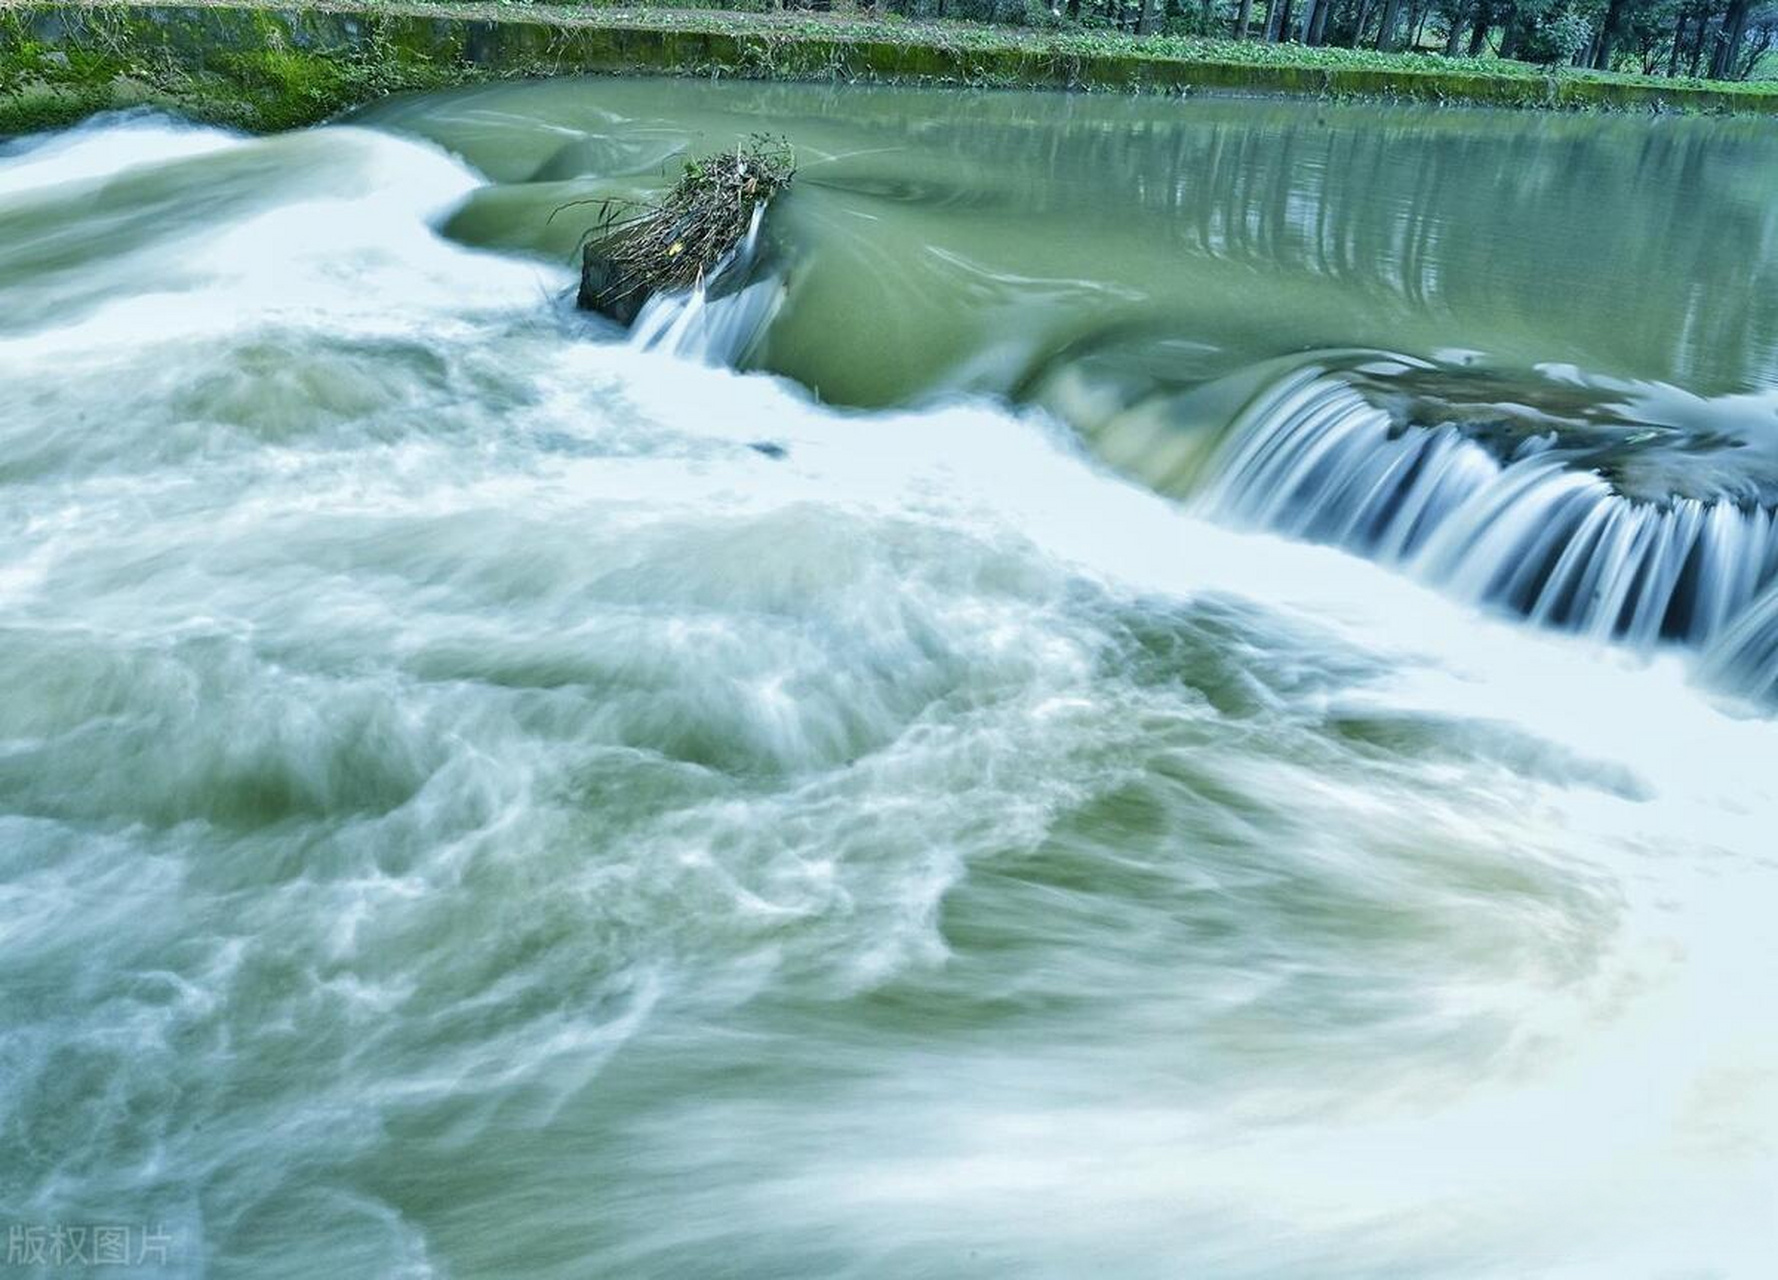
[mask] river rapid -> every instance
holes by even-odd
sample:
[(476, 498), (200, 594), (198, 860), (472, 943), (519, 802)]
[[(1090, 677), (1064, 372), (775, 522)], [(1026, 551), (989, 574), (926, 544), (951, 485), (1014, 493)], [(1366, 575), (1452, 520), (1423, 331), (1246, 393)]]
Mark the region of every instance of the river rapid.
[[(1778, 1270), (1777, 761), (1778, 139), (1751, 124), (658, 82), (563, 81), (402, 99), (325, 128), (258, 140), (137, 115), (0, 147), (0, 1220), (29, 1244), (107, 1225), (127, 1232), (142, 1276), (301, 1277), (1766, 1277)], [(682, 160), (759, 129), (789, 136), (803, 172), (766, 224), (742, 292), (657, 308), (638, 337), (572, 311), (571, 253), (592, 200), (658, 189)], [(123, 1267), (13, 1257), (19, 1274), (120, 1274)]]

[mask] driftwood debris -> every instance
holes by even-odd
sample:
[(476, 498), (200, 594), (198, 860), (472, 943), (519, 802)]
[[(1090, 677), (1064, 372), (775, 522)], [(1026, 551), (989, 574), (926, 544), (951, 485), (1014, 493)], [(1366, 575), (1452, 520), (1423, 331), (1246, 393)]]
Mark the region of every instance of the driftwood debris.
[(602, 217), (584, 244), (578, 305), (628, 326), (653, 294), (688, 290), (709, 282), (729, 262), (752, 228), (756, 211), (793, 180), (794, 153), (785, 140), (756, 135), (734, 149), (688, 163), (674, 187), (655, 205), (602, 201)]

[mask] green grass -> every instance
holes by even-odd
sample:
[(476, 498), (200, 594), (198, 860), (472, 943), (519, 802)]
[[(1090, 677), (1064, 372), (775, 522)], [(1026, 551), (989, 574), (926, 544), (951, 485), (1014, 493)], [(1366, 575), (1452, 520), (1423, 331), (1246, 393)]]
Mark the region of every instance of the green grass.
[(65, 126), (101, 110), (140, 105), (163, 107), (201, 120), (264, 133), (306, 125), (393, 92), (444, 86), (476, 77), (451, 65), (403, 56), (400, 50), (377, 44), (346, 55), (326, 55), (294, 48), (280, 39), (245, 47), (211, 49), (201, 61), (183, 56), (175, 47), (148, 39), (136, 24), (118, 21), (114, 11), (93, 9), (81, 29), (53, 42), (37, 39), (19, 23), (19, 5), (0, 9), (0, 137)]
[(174, 7), (125, 2), (45, 4), (0, 0), (0, 135), (60, 125), (109, 106), (152, 102), (199, 118), (261, 131), (301, 126), (389, 93), (491, 79), (596, 72), (1165, 92), (1239, 92), (1567, 109), (1746, 111), (1778, 114), (1778, 81), (1724, 84), (1539, 67), (1513, 62), (1166, 36), (1139, 38), (1101, 31), (1028, 29), (840, 15), (678, 8), (400, 0), (288, 0), (262, 6), (242, 0), (190, 0)]
[(1437, 53), (1305, 46), (1194, 36), (1151, 35), (1142, 37), (1085, 27), (1025, 28), (946, 20), (919, 20), (841, 12), (775, 11), (763, 0), (744, 0), (712, 6), (694, 1), (658, 0), (641, 4), (612, 0), (603, 3), (562, 4), (541, 0), (369, 0), (357, 5), (317, 0), (320, 6), (371, 9), (404, 13), (450, 12), (511, 21), (529, 17), (554, 22), (627, 25), (863, 40), (901, 40), (960, 51), (1022, 50), (1085, 57), (1176, 61), (1269, 68), (1313, 70), (1354, 69), (1426, 75), (1461, 75), (1522, 82), (1596, 83), (1684, 91), (1778, 95), (1778, 52), (1767, 56), (1760, 71), (1748, 83), (1596, 71), (1565, 66), (1547, 67), (1489, 56), (1447, 58)]

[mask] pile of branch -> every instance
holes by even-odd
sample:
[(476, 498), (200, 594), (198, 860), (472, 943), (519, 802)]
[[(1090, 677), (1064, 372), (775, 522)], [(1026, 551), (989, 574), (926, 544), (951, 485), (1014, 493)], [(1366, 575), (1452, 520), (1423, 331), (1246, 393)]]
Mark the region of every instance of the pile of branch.
[(756, 134), (733, 150), (688, 163), (676, 185), (655, 205), (602, 201), (602, 216), (584, 247), (579, 305), (628, 324), (655, 292), (689, 290), (708, 280), (748, 234), (755, 211), (792, 180), (795, 171), (793, 151), (785, 140)]

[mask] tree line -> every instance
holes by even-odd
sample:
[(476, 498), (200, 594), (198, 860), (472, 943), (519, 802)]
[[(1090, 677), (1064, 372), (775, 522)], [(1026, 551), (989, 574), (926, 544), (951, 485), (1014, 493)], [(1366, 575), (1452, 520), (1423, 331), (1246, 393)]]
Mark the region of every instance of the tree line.
[(1562, 65), (1675, 77), (1745, 80), (1753, 76), (1769, 53), (1778, 65), (1778, 0), (879, 0), (888, 11), (912, 17), (950, 17), (1002, 23), (1070, 23), (1140, 35), (1166, 34), (1395, 51), (1413, 50), (1455, 57), (1495, 57), (1547, 66)]

